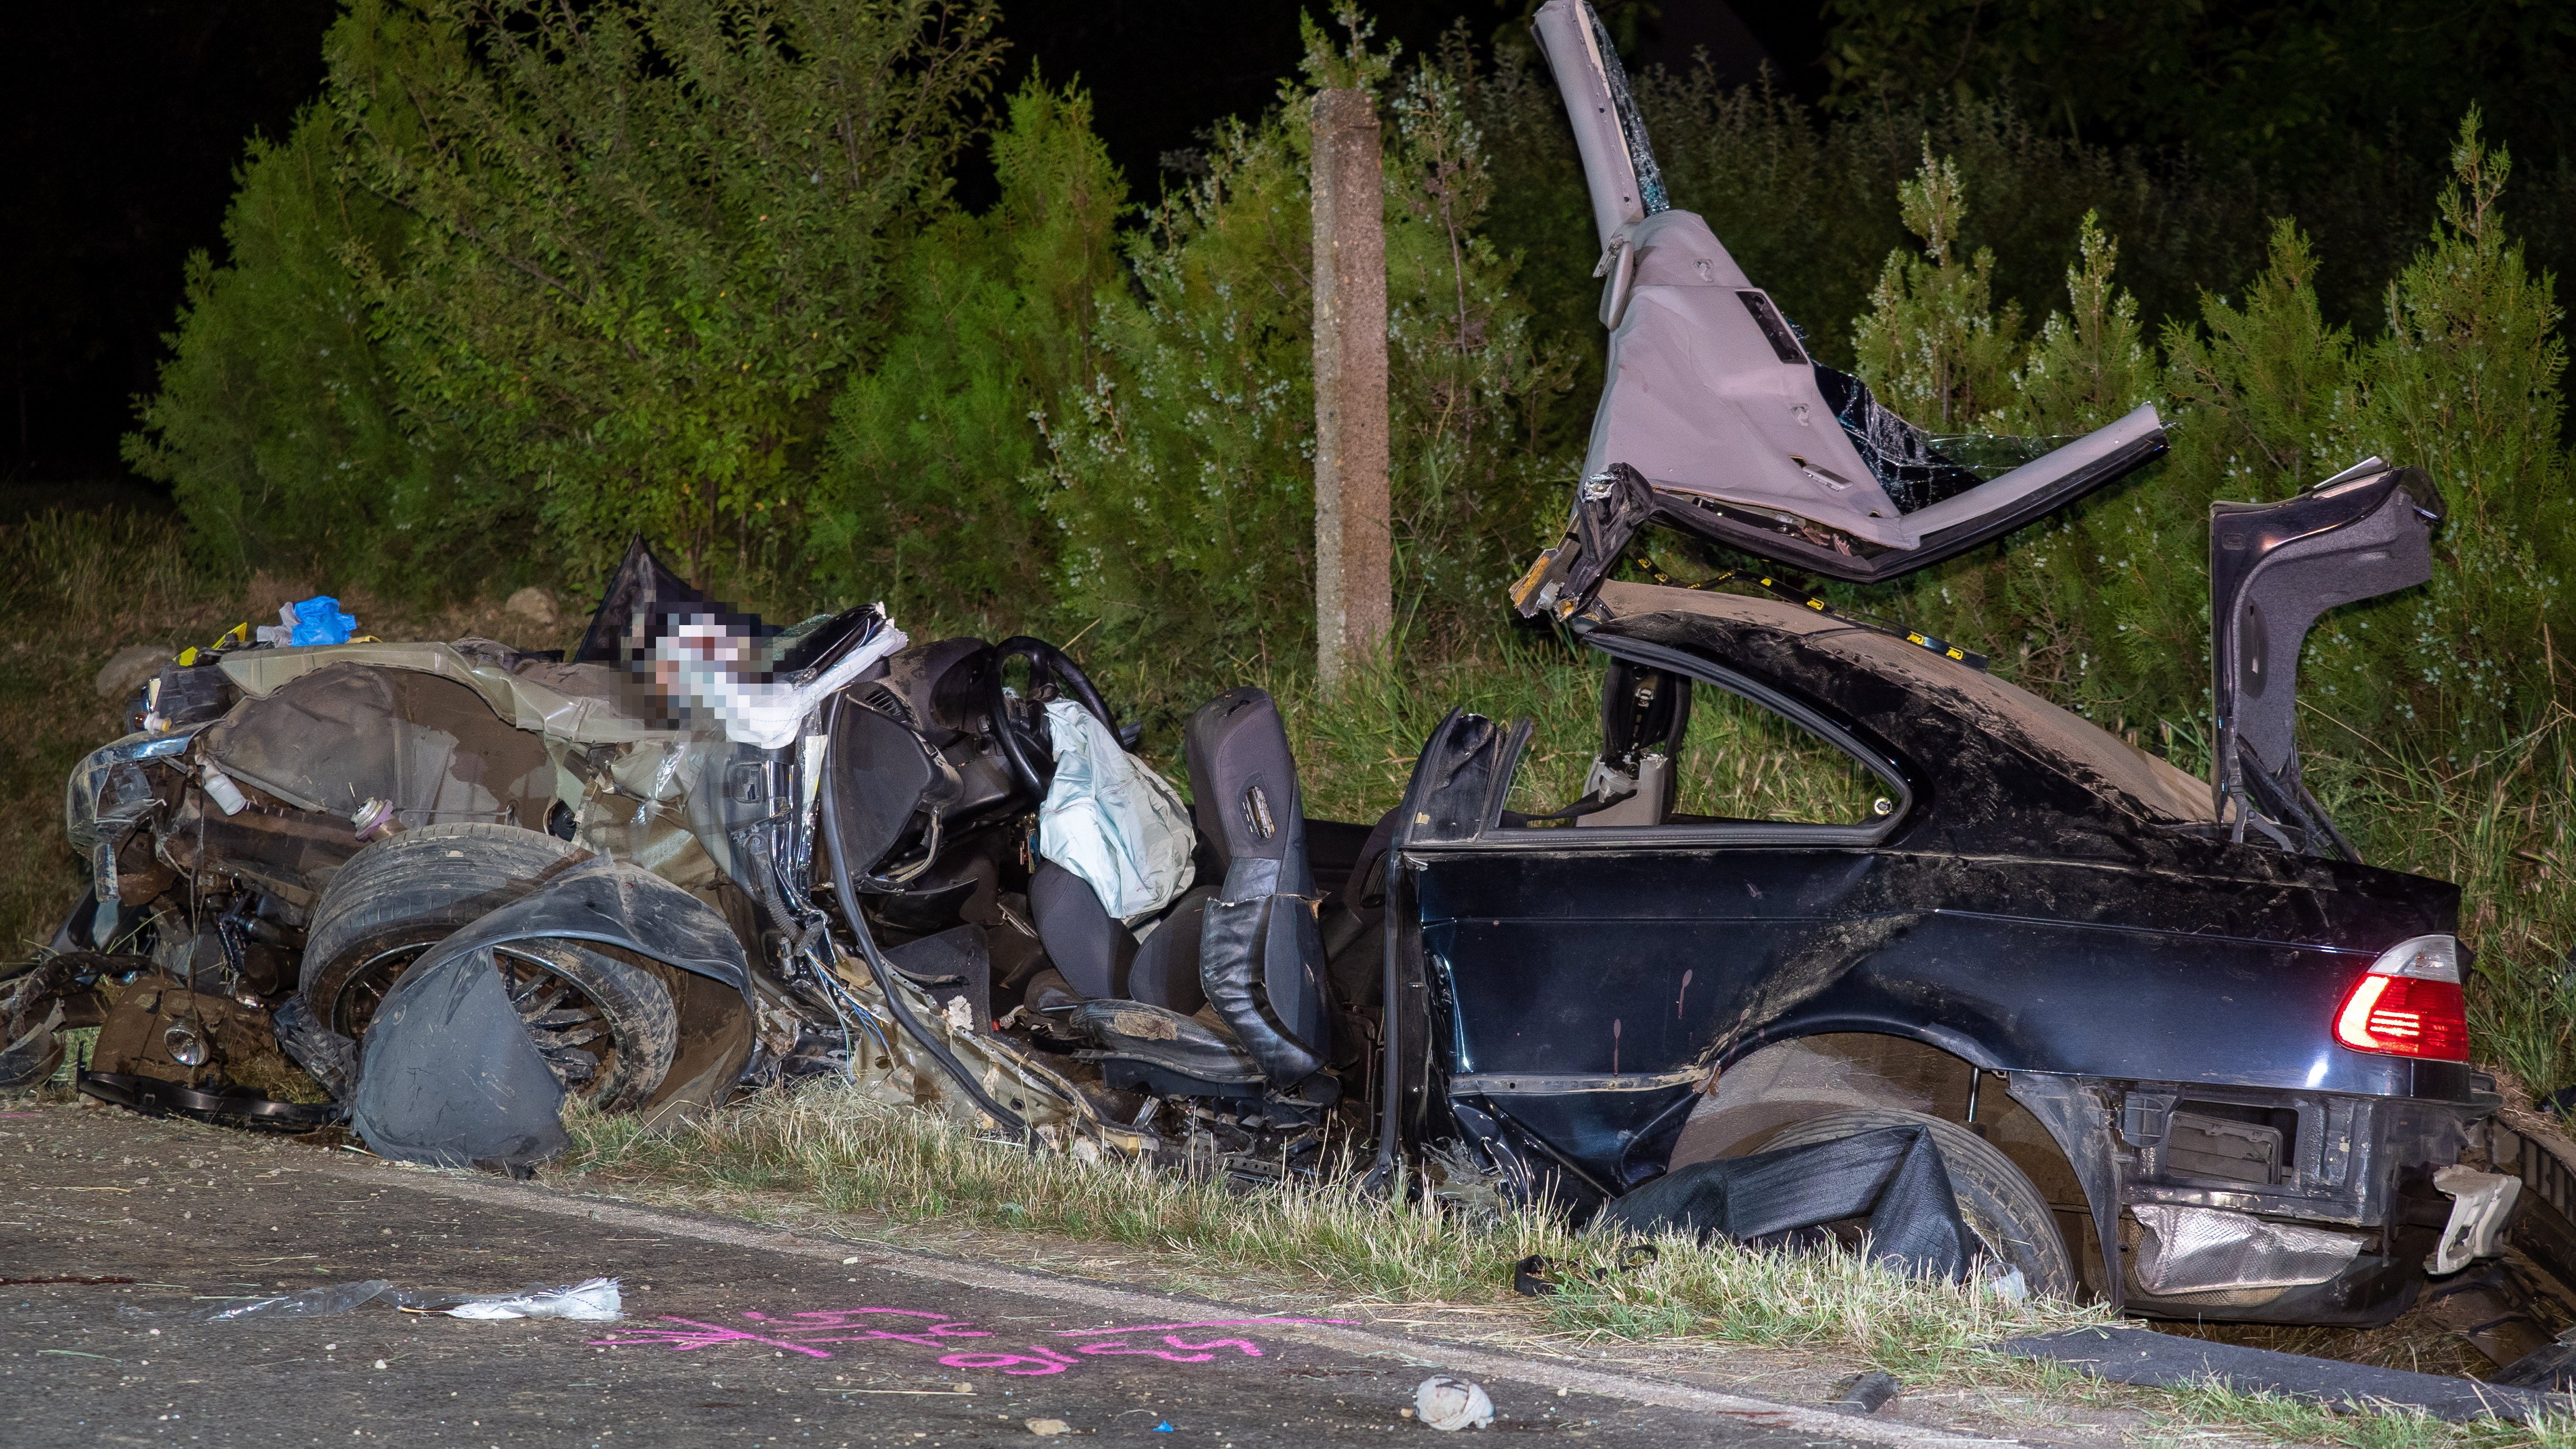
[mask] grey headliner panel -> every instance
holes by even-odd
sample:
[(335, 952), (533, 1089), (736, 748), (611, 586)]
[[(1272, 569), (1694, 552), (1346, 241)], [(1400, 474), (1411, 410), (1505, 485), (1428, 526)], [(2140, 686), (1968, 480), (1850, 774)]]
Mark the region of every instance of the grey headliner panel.
[(1673, 209), (1634, 224), (1635, 280), (1609, 344), (1607, 379), (1583, 465), (1586, 478), (1624, 462), (1662, 490), (1810, 520), (1880, 546), (1910, 551), (1938, 534), (2005, 512), (2162, 427), (2150, 404), (1977, 487), (1907, 515), (1899, 512), (1825, 400), (1807, 358), (1786, 359), (1764, 332), (1742, 294), (1757, 290), (1698, 215)]
[(1551, 0), (1539, 8), (1531, 23), (1545, 53), (1567, 110), (1584, 171), (1601, 245), (1606, 248), (1622, 228), (1647, 214), (1636, 169), (1629, 154), (1603, 64), (1595, 49), (1592, 17), (1582, 0)]
[(2134, 444), (2162, 427), (2161, 418), (2152, 404), (2144, 404), (2123, 417), (1981, 485), (1908, 514), (1906, 520), (1919, 534), (1929, 536), (1951, 527), (1967, 524), (2040, 492), (2073, 471), (2092, 464)]
[(1623, 461), (1661, 488), (1814, 520), (1886, 548), (1915, 548), (1919, 535), (1884, 492), (1819, 391), (1811, 362), (1783, 361), (1738, 293), (1752, 285), (1699, 216), (1674, 209), (1648, 218), (1631, 228), (1638, 270), (1620, 324), (1610, 335), (1606, 384), (1583, 467), (1587, 478)]

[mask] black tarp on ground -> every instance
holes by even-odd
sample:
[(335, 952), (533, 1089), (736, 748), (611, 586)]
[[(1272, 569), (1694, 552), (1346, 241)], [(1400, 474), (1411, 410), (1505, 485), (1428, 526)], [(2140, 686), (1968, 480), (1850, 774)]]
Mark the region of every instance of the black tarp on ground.
[(2086, 1328), (2007, 1341), (2003, 1351), (2017, 1357), (2056, 1361), (2118, 1383), (2191, 1388), (2215, 1381), (2239, 1392), (2280, 1394), (2356, 1411), (2376, 1411), (2390, 1405), (2420, 1407), (2436, 1418), (2459, 1423), (2487, 1415), (2515, 1421), (2576, 1412), (2576, 1397), (2453, 1377), (2410, 1372), (2177, 1336), (2143, 1328)]
[(454, 953), (441, 950), (399, 978), (382, 1002), (361, 1044), (359, 1075), (351, 1103), (350, 1126), (380, 1157), (445, 1166), (530, 1165), (555, 1157), (570, 1144), (560, 1120), (564, 1092), (507, 996), (490, 947)]
[(1846, 1219), (1866, 1217), (1873, 1260), (1909, 1274), (1963, 1281), (1984, 1245), (1958, 1214), (1953, 1188), (1927, 1128), (1908, 1126), (1879, 1129), (1823, 1143), (1686, 1165), (1609, 1203), (1595, 1220), (1594, 1228), (1652, 1235), (1672, 1230), (1741, 1242), (1757, 1241)]
[(720, 915), (676, 885), (608, 857), (574, 863), (529, 896), (493, 911), (439, 943), (395, 982), (360, 1043), (357, 1080), (350, 1102), (350, 1127), (382, 1157), (442, 1165), (523, 1168), (545, 1160), (569, 1145), (559, 1123), (563, 1092), (502, 989), (492, 950), (511, 941), (546, 939), (614, 945), (726, 985), (749, 999), (749, 968), (740, 943)]

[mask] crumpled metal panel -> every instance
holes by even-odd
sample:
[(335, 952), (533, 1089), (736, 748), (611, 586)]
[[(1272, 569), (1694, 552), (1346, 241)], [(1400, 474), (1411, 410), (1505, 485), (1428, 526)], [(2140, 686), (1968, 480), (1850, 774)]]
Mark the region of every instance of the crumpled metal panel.
[(475, 663), (445, 642), (353, 644), (310, 648), (236, 650), (219, 661), (225, 676), (247, 695), (260, 699), (306, 673), (333, 663), (349, 662), (428, 673), (460, 681), (482, 694), (495, 712), (518, 728), (576, 744), (616, 743), (684, 732), (656, 728), (635, 717), (625, 692), (625, 673), (613, 665), (535, 665), (516, 673), (485, 663)]
[(2364, 1245), (2360, 1237), (2222, 1210), (2152, 1203), (2130, 1209), (2144, 1230), (2133, 1264), (2139, 1289), (2160, 1296), (2243, 1289), (2291, 1287), (2325, 1282), (2348, 1268)]
[(94, 895), (103, 902), (118, 897), (114, 854), (125, 838), (159, 802), (138, 768), (147, 759), (175, 760), (187, 752), (191, 739), (203, 725), (192, 725), (169, 733), (132, 733), (89, 754), (71, 771), (65, 786), (65, 835), (72, 848), (91, 862)]

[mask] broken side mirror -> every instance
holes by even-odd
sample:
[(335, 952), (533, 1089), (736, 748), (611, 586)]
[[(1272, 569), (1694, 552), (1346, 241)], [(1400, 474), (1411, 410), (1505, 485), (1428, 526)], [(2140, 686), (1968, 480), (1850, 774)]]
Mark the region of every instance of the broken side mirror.
[(2295, 734), (2296, 669), (2304, 637), (2325, 610), (2428, 582), (2432, 574), (2431, 539), (2444, 517), (2443, 503), (2428, 474), (2371, 457), (2289, 499), (2269, 504), (2218, 502), (2211, 506), (2212, 657), (2216, 730), (2212, 789), (2221, 820), (2233, 818), (2232, 838), (2243, 841), (2249, 824), (2294, 850), (2359, 858), (2303, 785)]

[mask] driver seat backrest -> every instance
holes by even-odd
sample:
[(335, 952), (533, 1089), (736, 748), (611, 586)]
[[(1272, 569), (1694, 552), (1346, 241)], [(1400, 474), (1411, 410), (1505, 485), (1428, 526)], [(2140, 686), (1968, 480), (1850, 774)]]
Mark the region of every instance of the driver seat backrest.
[(1277, 1086), (1288, 1087), (1317, 1071), (1329, 1046), (1322, 975), (1324, 960), (1318, 923), (1318, 894), (1305, 846), (1304, 815), (1294, 762), (1277, 706), (1268, 692), (1247, 686), (1219, 696), (1194, 715), (1184, 736), (1195, 820), (1203, 841), (1215, 854), (1221, 882), (1203, 908), (1199, 945), (1199, 983), (1208, 1002)]

